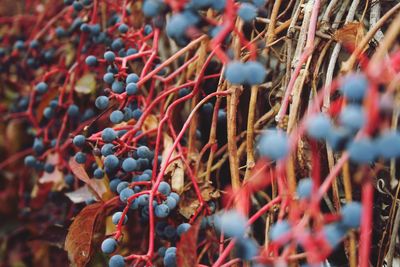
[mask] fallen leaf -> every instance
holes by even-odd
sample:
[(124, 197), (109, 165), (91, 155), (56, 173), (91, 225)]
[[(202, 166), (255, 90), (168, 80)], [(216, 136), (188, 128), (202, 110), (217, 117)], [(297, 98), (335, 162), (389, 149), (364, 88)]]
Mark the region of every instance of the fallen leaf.
[(90, 260), (92, 253), (93, 253), (92, 246), (94, 234), (98, 232), (101, 225), (101, 220), (103, 208), (103, 203), (96, 203), (91, 205), (87, 206), (78, 214), (69, 228), (65, 243), (64, 249), (68, 252), (68, 255), (72, 263), (79, 267), (85, 266)]
[(198, 235), (200, 227), (201, 218), (198, 218), (196, 223), (192, 224), (189, 230), (181, 235), (180, 240), (177, 245), (177, 266), (186, 267), (192, 267), (197, 266), (197, 246), (194, 244), (197, 244)]
[(357, 47), (359, 43), (360, 43), (364, 36), (364, 27), (363, 23), (357, 22), (353, 22), (345, 25), (341, 28), (336, 31), (333, 36), (335, 40), (346, 45), (353, 47)]
[(75, 89), (76, 92), (85, 94), (89, 94), (95, 90), (96, 84), (95, 74), (93, 73), (88, 73), (84, 75), (76, 82)]

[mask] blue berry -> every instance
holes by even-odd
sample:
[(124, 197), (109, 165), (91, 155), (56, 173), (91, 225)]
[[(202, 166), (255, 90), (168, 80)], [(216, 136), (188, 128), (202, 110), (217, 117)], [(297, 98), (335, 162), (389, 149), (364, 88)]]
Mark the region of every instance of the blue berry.
[(44, 171), (48, 173), (52, 173), (53, 172), (55, 168), (53, 164), (50, 164), (48, 163), (44, 165)]
[[(177, 233), (176, 234), (176, 229), (172, 226), (171, 225), (167, 225), (164, 229), (163, 233), (166, 238), (171, 239), (175, 238)], [(166, 254), (170, 254), (168, 253), (166, 252)]]
[(376, 155), (376, 148), (372, 142), (369, 138), (361, 138), (363, 139), (355, 140), (349, 144), (349, 148), (348, 146), (348, 151), (350, 159), (351, 160), (357, 163), (363, 164), (370, 163), (373, 161)]
[(113, 148), (114, 150), (114, 145), (112, 144), (105, 144), (101, 149), (101, 153), (103, 156), (107, 156), (112, 154), (114, 153)]
[(328, 137), (331, 131), (332, 125), (329, 117), (321, 113), (312, 116), (308, 119), (307, 124), (307, 132), (310, 137), (317, 139), (323, 139)]
[(147, 206), (149, 203), (149, 195), (147, 194), (143, 194), (145, 195), (140, 195), (138, 198), (138, 202), (140, 206)]
[(165, 255), (170, 254), (176, 254), (177, 248), (175, 247), (170, 247), (166, 249), (165, 254)]
[(191, 225), (188, 223), (183, 223), (179, 225), (178, 224), (177, 230), (177, 234), (180, 236), (184, 233), (188, 231), (190, 229)]
[(19, 40), (15, 42), (14, 47), (18, 50), (22, 51), (25, 47), (25, 45), (23, 41), (21, 40)]
[(113, 253), (116, 249), (117, 245), (117, 241), (113, 238), (108, 238), (104, 240), (101, 245), (101, 249), (103, 253), (109, 254)]
[(33, 149), (37, 154), (41, 154), (44, 150), (45, 147), (44, 146), (42, 138), (35, 138), (34, 141), (33, 145)]
[(259, 8), (265, 6), (266, 2), (266, 0), (252, 0), (253, 4), (257, 7)]
[(245, 75), (245, 79), (248, 84), (253, 85), (261, 84), (264, 82), (266, 75), (266, 70), (265, 68), (260, 62), (256, 61), (249, 61), (244, 64), (246, 74)]
[(106, 73), (105, 73), (103, 77), (103, 81), (109, 84), (112, 84), (114, 81), (114, 74), (112, 73), (108, 72)]
[(258, 245), (255, 241), (255, 240), (248, 238), (243, 238), (239, 239), (236, 245), (236, 252), (238, 255), (238, 257), (244, 260), (250, 260), (257, 255), (258, 251)]
[(124, 33), (128, 32), (128, 28), (129, 29), (127, 25), (125, 24), (120, 24), (118, 28), (118, 31), (122, 33)]
[(29, 167), (34, 167), (36, 164), (36, 158), (34, 157), (35, 156), (30, 155), (26, 156), (24, 160), (24, 164)]
[(173, 210), (177, 205), (177, 201), (175, 200), (176, 199), (170, 196), (169, 195), (165, 201), (166, 206), (167, 205), (170, 210)]
[(109, 143), (113, 141), (117, 138), (117, 134), (115, 130), (111, 128), (105, 128), (102, 132), (102, 139), (104, 142), (108, 142)]
[(137, 108), (138, 109), (133, 110), (132, 114), (132, 118), (136, 119), (134, 120), (139, 120), (142, 114), (142, 111), (141, 110)]
[(114, 52), (110, 51), (108, 51), (104, 53), (104, 58), (107, 62), (111, 63), (114, 62), (115, 58), (115, 56)]
[(337, 223), (333, 223), (328, 225), (323, 228), (322, 232), (324, 236), (324, 237), (330, 246), (333, 248), (337, 247), (340, 243), (344, 237), (346, 233), (346, 229), (341, 225)]
[(86, 140), (85, 136), (81, 135), (78, 135), (74, 137), (73, 140), (73, 144), (78, 147), (80, 147), (84, 146)]
[(157, 250), (157, 254), (161, 257), (164, 257), (165, 255), (166, 249), (167, 248), (163, 246), (161, 247)]
[(75, 161), (80, 164), (84, 164), (86, 161), (86, 154), (85, 154), (82, 152), (77, 152), (75, 155)]
[(185, 88), (180, 89), (178, 92), (178, 97), (180, 98), (185, 96), (189, 94), (190, 92), (190, 90), (189, 89), (185, 87)]
[(137, 83), (139, 80), (139, 76), (137, 74), (133, 73), (132, 73), (128, 75), (126, 79), (126, 82), (127, 84), (132, 83)]
[(174, 192), (171, 192), (169, 196), (170, 197), (174, 198), (178, 204), (178, 201), (179, 203), (180, 198), (178, 194)]
[(35, 87), (35, 89), (39, 94), (43, 94), (47, 92), (48, 88), (48, 87), (47, 83), (43, 82), (39, 82)]
[(95, 178), (100, 179), (102, 179), (104, 176), (104, 171), (100, 168), (96, 168), (93, 174)]
[(43, 111), (43, 116), (48, 119), (50, 119), (54, 116), (54, 112), (55, 113), (53, 108), (49, 107), (46, 107)]
[(70, 186), (73, 185), (74, 181), (74, 176), (72, 174), (68, 174), (64, 176), (64, 182), (68, 185)]
[(296, 189), (297, 194), (300, 199), (306, 199), (310, 198), (312, 193), (313, 183), (311, 178), (306, 178), (301, 180), (300, 180), (299, 184), (298, 182), (297, 191)]
[(134, 195), (134, 191), (130, 188), (127, 188), (123, 189), (120, 193), (120, 200), (123, 202), (127, 202), (128, 198)]
[[(121, 212), (117, 212), (115, 213), (114, 213), (112, 217), (112, 221), (114, 225), (117, 225), (121, 219), (123, 213)], [(128, 220), (128, 218), (125, 214), (124, 219), (122, 224), (126, 224)]]
[(96, 57), (92, 55), (88, 55), (90, 56), (86, 57), (85, 62), (87, 65), (92, 67), (96, 65), (97, 65), (98, 62)]
[(166, 32), (169, 37), (174, 38), (180, 38), (184, 37), (186, 30), (190, 25), (185, 15), (178, 13), (179, 14), (174, 14), (167, 23), (166, 28)]
[(123, 267), (125, 266), (125, 262), (123, 257), (120, 255), (115, 255), (111, 257), (109, 261), (109, 267)]
[(124, 92), (124, 84), (122, 82), (118, 81), (114, 81), (112, 84), (111, 88), (114, 93), (118, 93), (119, 94)]
[(158, 15), (162, 6), (161, 2), (158, 0), (148, 0), (144, 1), (142, 9), (143, 13), (146, 17), (154, 17)]
[(342, 225), (346, 228), (359, 228), (360, 226), (362, 215), (362, 207), (361, 203), (357, 202), (354, 201), (347, 204), (341, 209), (341, 216), (342, 214), (341, 225)]
[(176, 264), (176, 254), (174, 253), (168, 253), (170, 254), (165, 254), (163, 261), (165, 267), (174, 267), (178, 266)]
[(125, 90), (126, 90), (127, 95), (133, 95), (137, 94), (138, 90), (137, 84), (135, 83), (128, 83)]
[(170, 195), (171, 189), (170, 185), (166, 182), (163, 181), (159, 184), (158, 188), (158, 192), (166, 196)]
[(58, 38), (61, 38), (66, 36), (66, 32), (64, 28), (60, 26), (55, 29), (55, 33)]
[(263, 156), (267, 157), (272, 160), (278, 160), (282, 159), (286, 156), (289, 151), (289, 146), (286, 134), (282, 132), (273, 130), (274, 131), (268, 131), (260, 137), (259, 146), (260, 154)]
[(138, 52), (137, 49), (131, 48), (129, 48), (126, 52), (126, 56), (129, 56), (137, 53)]
[(400, 134), (396, 131), (386, 131), (379, 136), (376, 142), (376, 147), (378, 155), (384, 158), (384, 159), (388, 159), (400, 157)]
[(116, 178), (112, 180), (111, 180), (109, 184), (110, 190), (115, 193), (117, 192), (117, 187), (121, 182), (121, 180), (117, 178)]
[(107, 108), (109, 104), (109, 98), (105, 96), (101, 96), (97, 97), (95, 101), (95, 105), (98, 109), (103, 110)]
[(238, 14), (241, 19), (243, 19), (243, 21), (248, 22), (252, 21), (257, 15), (257, 8), (253, 5), (249, 3), (242, 3), (238, 11)]
[(213, 0), (211, 3), (212, 8), (217, 11), (221, 11), (225, 8), (226, 2), (226, 0)]
[(288, 221), (284, 220), (283, 221), (277, 222), (276, 223), (272, 225), (269, 235), (271, 240), (274, 241), (278, 240), (280, 238), (285, 235), (290, 231), (291, 227)]
[(78, 1), (74, 1), (73, 4), (73, 6), (74, 10), (78, 12), (82, 10), (84, 7), (82, 3)]
[(77, 105), (74, 104), (70, 105), (67, 109), (67, 113), (69, 117), (78, 117), (79, 115), (79, 107)]
[(123, 190), (129, 187), (129, 183), (125, 181), (124, 181), (122, 182), (121, 182), (117, 185), (116, 190), (119, 195), (122, 191)]
[(144, 29), (144, 35), (146, 36), (152, 33), (153, 29), (151, 25), (147, 24), (145, 25), (143, 31)]
[(117, 157), (114, 155), (107, 155), (109, 156), (105, 157), (104, 162), (105, 167), (107, 167), (107, 168), (112, 170), (116, 169), (119, 165), (119, 162), (118, 157)]
[(355, 131), (357, 131), (361, 129), (364, 125), (365, 121), (365, 117), (363, 109), (361, 106), (353, 104), (349, 104), (342, 110), (339, 116), (339, 120), (342, 125), (350, 130)]
[(135, 159), (131, 158), (127, 158), (123, 161), (122, 165), (122, 169), (126, 172), (131, 172), (137, 169), (137, 163)]
[(239, 61), (232, 61), (227, 64), (225, 72), (225, 76), (228, 81), (233, 84), (244, 84), (246, 80), (246, 71), (245, 64)]
[(110, 114), (110, 118), (109, 116), (111, 122), (115, 124), (117, 124), (123, 121), (124, 117), (124, 115), (120, 110), (116, 110), (114, 111)]
[(114, 40), (111, 45), (112, 50), (117, 51), (121, 49), (121, 47), (122, 49), (124, 45), (121, 39), (119, 38), (118, 38)]
[(224, 235), (228, 236), (229, 237), (241, 237), (245, 234), (246, 226), (247, 221), (245, 217), (237, 211), (235, 210), (231, 210), (224, 212), (215, 218), (216, 226), (220, 231), (223, 231)]
[(31, 47), (29, 48), (35, 49), (39, 48), (40, 44), (38, 40), (32, 40), (29, 45)]
[(80, 25), (80, 30), (83, 32), (88, 33), (90, 32), (90, 28), (89, 24), (85, 23), (84, 23)]
[(155, 216), (159, 218), (163, 218), (167, 217), (170, 211), (167, 205), (163, 204), (162, 204), (155, 206)]
[(348, 75), (342, 80), (340, 89), (345, 97), (349, 100), (352, 101), (362, 101), (368, 88), (368, 81), (365, 76), (366, 75), (359, 73), (361, 74), (352, 74)]

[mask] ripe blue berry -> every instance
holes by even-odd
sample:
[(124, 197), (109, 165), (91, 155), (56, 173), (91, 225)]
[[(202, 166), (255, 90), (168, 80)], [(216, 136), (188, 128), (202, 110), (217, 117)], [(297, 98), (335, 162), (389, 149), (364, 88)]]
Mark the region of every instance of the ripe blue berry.
[(180, 89), (178, 92), (178, 97), (180, 98), (185, 96), (189, 94), (190, 92), (190, 90), (189, 89), (185, 87), (185, 88)]
[(266, 70), (265, 68), (260, 62), (256, 61), (249, 61), (245, 63), (244, 62), (245, 72), (245, 80), (248, 84), (253, 85), (261, 84), (264, 82), (266, 75)]
[(114, 74), (110, 72), (106, 72), (108, 73), (105, 73), (103, 77), (103, 81), (109, 84), (112, 84), (114, 81)]
[(137, 49), (131, 48), (129, 48), (126, 52), (126, 56), (129, 56), (137, 53), (138, 52)]
[(245, 70), (246, 70), (245, 64), (239, 61), (232, 61), (227, 64), (225, 72), (225, 76), (228, 81), (233, 84), (244, 84), (246, 80), (246, 74)]
[(167, 205), (163, 204), (162, 204), (155, 206), (155, 213), (156, 217), (160, 218), (164, 218), (167, 217), (170, 211)]
[(338, 247), (336, 246), (339, 245), (346, 233), (346, 229), (341, 225), (337, 223), (333, 223), (323, 227), (322, 233), (325, 239), (332, 248)]
[(124, 45), (122, 40), (119, 38), (118, 38), (114, 40), (111, 45), (112, 50), (117, 51), (123, 48)]
[(74, 181), (74, 176), (72, 174), (68, 174), (64, 176), (64, 182), (68, 185), (70, 186), (73, 185)]
[(87, 65), (92, 67), (97, 65), (98, 62), (96, 57), (92, 55), (88, 55), (90, 56), (86, 57), (85, 62)]
[(170, 196), (169, 195), (165, 201), (165, 204), (170, 208), (168, 209), (173, 210), (177, 205), (177, 201), (175, 200), (176, 199)]
[(288, 221), (284, 220), (277, 222), (271, 227), (269, 235), (271, 240), (274, 241), (275, 241), (287, 234), (290, 231), (291, 227)]
[(242, 3), (238, 11), (238, 14), (241, 19), (243, 19), (243, 21), (248, 22), (252, 21), (257, 15), (257, 8), (253, 5), (249, 3)]
[(174, 38), (180, 38), (184, 37), (186, 30), (190, 25), (185, 15), (184, 15), (180, 13), (173, 15), (167, 23), (166, 28), (166, 32), (169, 37)]
[[(164, 229), (163, 233), (165, 237), (171, 240), (176, 237), (177, 233), (176, 234), (176, 229), (171, 225), (167, 225)], [(168, 254), (167, 251), (166, 254)]]
[(128, 75), (126, 79), (126, 82), (127, 84), (132, 83), (137, 83), (139, 80), (139, 76), (137, 74), (133, 73), (132, 73)]
[(115, 56), (114, 52), (110, 51), (108, 51), (104, 53), (104, 58), (107, 62), (111, 63), (114, 62), (115, 58)]
[(131, 158), (127, 158), (123, 161), (122, 165), (122, 169), (126, 172), (131, 172), (137, 169), (137, 163), (135, 159)]
[(78, 135), (74, 137), (73, 140), (73, 144), (78, 147), (82, 147), (85, 143), (86, 139), (85, 136), (81, 135)]
[(129, 83), (128, 85), (127, 83), (126, 90), (125, 88), (127, 95), (133, 95), (137, 94), (138, 90), (137, 84), (135, 83)]
[(53, 108), (49, 107), (46, 107), (43, 111), (43, 116), (48, 119), (50, 119), (54, 116), (54, 112), (55, 113)]
[(109, 267), (123, 267), (125, 266), (125, 262), (123, 257), (120, 255), (115, 255), (111, 257), (109, 261)]
[(103, 110), (107, 108), (109, 104), (109, 98), (105, 96), (101, 96), (97, 97), (95, 101), (95, 105), (98, 109)]
[[(112, 217), (112, 221), (114, 225), (117, 225), (121, 219), (123, 213), (121, 212), (117, 212), (115, 213), (114, 213)], [(122, 224), (126, 224), (128, 219), (128, 218), (125, 214), (124, 219)]]
[(84, 164), (86, 161), (86, 154), (82, 152), (77, 152), (75, 155), (75, 161), (80, 164)]
[(33, 149), (36, 153), (37, 154), (41, 154), (44, 150), (45, 147), (44, 146), (42, 138), (35, 138), (34, 141), (33, 145)]
[(170, 197), (174, 198), (178, 204), (178, 201), (179, 203), (180, 198), (178, 194), (174, 192), (171, 192), (169, 196)]
[(312, 116), (308, 119), (307, 124), (307, 132), (310, 137), (317, 139), (323, 139), (328, 137), (331, 131), (332, 125), (329, 117), (321, 113)]
[(125, 182), (121, 182), (117, 185), (116, 190), (119, 195), (122, 191), (123, 190), (126, 188), (128, 188), (129, 184), (128, 182), (124, 181)]
[(259, 8), (264, 6), (266, 4), (266, 0), (252, 0), (253, 4), (257, 7)]
[(365, 121), (365, 117), (363, 109), (361, 106), (353, 104), (349, 104), (342, 110), (339, 116), (339, 120), (342, 125), (350, 130), (355, 131), (357, 131), (361, 129), (364, 125)]
[(376, 148), (372, 142), (369, 138), (361, 138), (363, 139), (355, 140), (349, 144), (349, 148), (348, 146), (348, 151), (350, 159), (351, 160), (357, 163), (363, 164), (370, 163), (373, 161), (376, 155)]
[(184, 233), (188, 231), (190, 229), (191, 225), (188, 223), (183, 223), (179, 225), (178, 224), (177, 230), (177, 234), (180, 236)]
[(163, 246), (161, 247), (157, 250), (157, 254), (161, 257), (164, 257), (165, 255), (166, 249), (167, 248)]
[(53, 172), (55, 168), (53, 164), (50, 164), (48, 163), (44, 165), (44, 171), (48, 173), (52, 173)]
[(141, 146), (139, 147), (138, 147), (136, 152), (137, 152), (138, 157), (143, 158), (148, 158), (152, 156), (152, 154), (150, 150), (147, 146)]
[(237, 211), (235, 210), (231, 210), (224, 212), (215, 218), (216, 227), (221, 231), (223, 231), (224, 235), (228, 236), (229, 237), (241, 237), (245, 234), (246, 226), (247, 221), (245, 217)]
[(120, 33), (124, 33), (128, 32), (128, 28), (129, 29), (127, 25), (125, 24), (120, 24), (118, 28), (118, 30)]
[(115, 152), (113, 151), (114, 145), (112, 144), (105, 144), (101, 149), (101, 153), (103, 156), (107, 156), (112, 154)]
[(174, 253), (168, 253), (170, 254), (165, 254), (163, 261), (163, 262), (165, 266), (166, 267), (176, 267), (176, 254)]
[(34, 156), (30, 155), (26, 156), (24, 160), (24, 164), (29, 167), (34, 167), (36, 163), (36, 158)]
[(35, 87), (35, 89), (39, 94), (43, 94), (47, 92), (48, 88), (48, 87), (47, 83), (43, 82), (39, 82)]
[(115, 193), (117, 192), (117, 187), (121, 182), (121, 180), (117, 178), (116, 178), (112, 180), (111, 180), (109, 184), (110, 190)]
[(268, 131), (264, 134), (261, 137), (259, 143), (259, 149), (261, 156), (263, 156), (267, 157), (272, 160), (279, 160), (285, 157), (289, 151), (289, 146), (286, 134), (280, 131), (272, 130), (273, 131)]
[(74, 104), (70, 105), (67, 109), (67, 113), (69, 117), (75, 117), (79, 116), (79, 107), (77, 105)]
[(356, 228), (360, 227), (361, 220), (362, 214), (362, 207), (361, 203), (357, 202), (354, 201), (347, 204), (341, 209), (341, 216), (342, 214), (341, 225), (342, 225), (346, 228)]
[(352, 101), (362, 101), (368, 88), (368, 81), (364, 74), (358, 73), (360, 74), (352, 74), (348, 75), (342, 80), (340, 89), (345, 97), (349, 100)]
[(147, 194), (143, 194), (145, 195), (140, 195), (138, 198), (138, 202), (140, 206), (147, 206), (149, 203), (149, 195)]
[(311, 178), (306, 178), (301, 180), (300, 180), (299, 184), (298, 182), (297, 191), (296, 189), (297, 194), (300, 199), (307, 199), (311, 197), (312, 191), (313, 183)]
[(119, 162), (118, 157), (117, 157), (114, 155), (107, 155), (109, 156), (105, 157), (104, 162), (104, 166), (111, 170), (115, 169), (119, 166)]
[(114, 81), (112, 84), (111, 88), (114, 93), (118, 93), (119, 94), (124, 92), (124, 84), (122, 82), (118, 81)]
[(100, 179), (102, 179), (104, 176), (104, 171), (100, 168), (96, 168), (93, 174), (95, 178)]
[(158, 188), (158, 192), (159, 192), (164, 195), (167, 196), (170, 194), (171, 190), (171, 189), (170, 185), (166, 182), (162, 181), (159, 185)]
[(78, 1), (74, 1), (73, 4), (73, 6), (74, 10), (78, 12), (82, 10), (84, 7), (82, 3)]
[(116, 110), (114, 111), (110, 114), (110, 118), (109, 116), (111, 122), (115, 124), (117, 124), (123, 121), (124, 117), (124, 115), (120, 110)]
[(162, 6), (162, 3), (158, 0), (148, 0), (144, 1), (142, 9), (143, 13), (146, 17), (154, 17), (158, 15)]
[(236, 245), (236, 252), (239, 258), (243, 259), (244, 260), (250, 260), (257, 255), (258, 251), (258, 245), (255, 240), (248, 238), (240, 238), (242, 239), (238, 239), (238, 241)]
[(116, 240), (113, 238), (108, 238), (104, 240), (101, 245), (101, 249), (103, 253), (110, 254), (114, 252), (116, 250), (117, 244)]
[(120, 193), (120, 200), (123, 202), (127, 202), (128, 198), (134, 195), (134, 191), (130, 188), (127, 188), (123, 189)]
[(117, 138), (117, 134), (115, 130), (111, 128), (105, 128), (102, 132), (102, 139), (104, 142), (108, 142), (109, 143), (113, 141)]
[(376, 147), (378, 155), (386, 159), (396, 158), (400, 156), (400, 134), (396, 131), (386, 131), (379, 136), (376, 142)]
[(175, 247), (170, 247), (166, 249), (165, 254), (165, 255), (170, 254), (176, 254), (177, 248)]

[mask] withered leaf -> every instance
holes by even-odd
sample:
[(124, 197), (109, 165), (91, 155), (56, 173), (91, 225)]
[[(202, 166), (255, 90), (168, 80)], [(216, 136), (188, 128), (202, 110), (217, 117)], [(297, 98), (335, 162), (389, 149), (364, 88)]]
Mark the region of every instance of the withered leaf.
[(356, 47), (360, 43), (364, 36), (364, 27), (363, 23), (357, 22), (353, 22), (345, 25), (334, 33), (334, 39), (344, 44), (345, 45), (349, 45), (353, 47)]
[(73, 222), (69, 228), (65, 243), (65, 248), (72, 263), (77, 266), (80, 267), (86, 266), (90, 259), (93, 252), (92, 249), (93, 237), (95, 233), (99, 231), (101, 224), (103, 205), (102, 203), (96, 203), (85, 207), (75, 218)]
[(190, 267), (197, 266), (197, 245), (196, 247), (200, 226), (201, 218), (198, 218), (196, 223), (191, 226), (189, 230), (181, 235), (179, 243), (177, 245), (177, 266), (186, 267)]

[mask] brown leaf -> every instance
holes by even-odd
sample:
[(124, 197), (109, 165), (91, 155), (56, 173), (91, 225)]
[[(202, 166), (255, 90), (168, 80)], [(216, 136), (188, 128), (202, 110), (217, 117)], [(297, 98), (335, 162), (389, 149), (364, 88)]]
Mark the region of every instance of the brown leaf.
[(333, 36), (335, 40), (336, 40), (346, 45), (351, 45), (349, 46), (356, 47), (360, 43), (364, 36), (364, 27), (363, 23), (357, 22), (353, 22), (345, 25), (341, 28), (336, 31)]
[(90, 259), (93, 252), (92, 249), (93, 237), (96, 232), (98, 232), (101, 225), (101, 220), (103, 208), (103, 203), (96, 203), (85, 207), (77, 216), (69, 228), (65, 243), (65, 248), (72, 263), (79, 267), (86, 266)]
[(182, 201), (179, 201), (179, 213), (187, 219), (191, 219), (190, 218), (195, 212), (200, 205), (200, 203), (198, 199), (191, 199), (193, 200), (187, 199), (182, 199)]
[(181, 235), (179, 243), (177, 245), (177, 266), (186, 267), (192, 267), (197, 266), (197, 245), (196, 247), (200, 226), (201, 218), (198, 218), (196, 223), (191, 226), (189, 230)]
[(96, 196), (97, 199), (98, 197), (98, 200), (104, 200), (103, 195), (107, 194), (108, 190), (104, 183), (104, 179), (95, 181), (97, 179), (90, 179), (90, 178), (87, 173), (83, 166), (83, 165), (77, 163), (74, 159), (75, 158), (71, 158), (69, 161), (69, 165), (74, 175), (79, 179), (86, 183)]
[[(178, 193), (179, 194), (183, 193), (184, 185), (184, 175), (183, 162), (179, 159), (178, 159), (168, 166), (165, 173), (169, 176), (171, 177), (171, 181), (172, 189)], [(163, 143), (164, 149), (162, 153), (162, 157), (163, 159), (161, 165), (167, 164), (166, 163), (166, 159), (169, 152), (173, 145), (173, 140), (168, 134), (164, 133), (163, 136)], [(174, 151), (171, 157), (172, 158), (173, 158), (177, 155), (175, 151)]]

